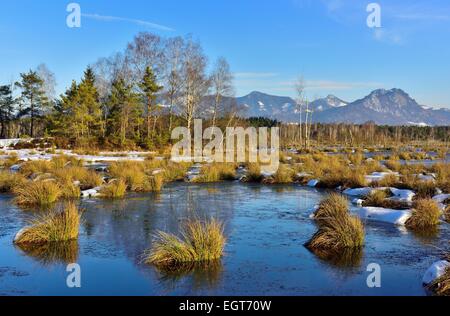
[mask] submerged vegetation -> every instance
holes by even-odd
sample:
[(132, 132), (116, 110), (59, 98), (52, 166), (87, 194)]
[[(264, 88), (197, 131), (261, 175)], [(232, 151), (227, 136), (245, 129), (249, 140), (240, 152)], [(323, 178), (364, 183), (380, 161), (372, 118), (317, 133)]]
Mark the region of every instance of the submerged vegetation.
[(213, 219), (205, 222), (198, 220), (190, 220), (183, 225), (182, 230), (182, 238), (163, 232), (158, 232), (153, 242), (153, 246), (145, 255), (145, 262), (156, 266), (163, 270), (181, 270), (196, 263), (203, 263), (214, 262), (222, 257), (226, 240), (223, 231), (223, 224)]
[(38, 216), (30, 222), (30, 225), (17, 234), (15, 241), (16, 244), (41, 244), (51, 242), (63, 242), (77, 239), (78, 237), (80, 220), (81, 215), (78, 209), (74, 203), (68, 203), (60, 210), (52, 210), (43, 215)]

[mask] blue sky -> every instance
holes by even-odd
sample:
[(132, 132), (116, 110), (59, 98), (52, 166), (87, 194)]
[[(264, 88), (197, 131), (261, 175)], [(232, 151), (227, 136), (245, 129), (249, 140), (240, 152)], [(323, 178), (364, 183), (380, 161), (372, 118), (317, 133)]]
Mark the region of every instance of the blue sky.
[[(0, 82), (4, 83), (18, 78), (18, 74), (45, 62), (56, 75), (58, 92), (63, 92), (73, 79), (79, 79), (87, 65), (124, 48), (138, 31), (150, 31), (166, 37), (191, 34), (201, 42), (212, 64), (218, 56), (226, 56), (234, 72), (237, 95), (243, 95), (254, 90), (280, 95), (294, 95), (292, 83), (300, 74), (306, 79), (307, 93), (310, 98), (334, 94), (348, 101), (363, 97), (376, 88), (402, 88), (420, 103), (436, 107), (450, 107), (450, 2), (446, 0), (390, 0), (384, 1), (368, 0), (132, 0), (122, 1), (100, 0), (39, 0), (2, 0), (0, 15)], [(81, 28), (73, 29), (66, 27), (66, 6), (71, 2), (79, 2), (83, 15)], [(366, 7), (372, 1), (381, 5), (382, 29), (368, 28)]]

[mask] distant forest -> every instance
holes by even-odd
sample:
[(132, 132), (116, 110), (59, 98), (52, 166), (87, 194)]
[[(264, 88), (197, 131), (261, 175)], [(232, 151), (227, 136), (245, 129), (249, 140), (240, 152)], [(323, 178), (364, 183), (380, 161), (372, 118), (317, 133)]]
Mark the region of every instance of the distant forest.
[(347, 144), (351, 145), (368, 144), (386, 145), (393, 142), (430, 141), (448, 142), (450, 138), (450, 127), (401, 127), (377, 126), (369, 123), (362, 125), (330, 124), (326, 125), (313, 123), (298, 125), (289, 125), (265, 118), (241, 119), (243, 111), (234, 102), (221, 102), (226, 98), (234, 96), (233, 77), (231, 69), (225, 58), (221, 57), (210, 67), (201, 45), (190, 37), (163, 38), (157, 35), (145, 32), (137, 35), (123, 51), (97, 61), (87, 67), (80, 81), (74, 81), (62, 95), (55, 96), (56, 78), (45, 64), (20, 74), (19, 81), (0, 84), (0, 138), (54, 138), (57, 146), (64, 148), (141, 149), (157, 149), (170, 145), (171, 130), (177, 126), (192, 127), (194, 118), (204, 118), (204, 127), (215, 126), (223, 128), (235, 126), (280, 127), (283, 146), (310, 146), (314, 144)]

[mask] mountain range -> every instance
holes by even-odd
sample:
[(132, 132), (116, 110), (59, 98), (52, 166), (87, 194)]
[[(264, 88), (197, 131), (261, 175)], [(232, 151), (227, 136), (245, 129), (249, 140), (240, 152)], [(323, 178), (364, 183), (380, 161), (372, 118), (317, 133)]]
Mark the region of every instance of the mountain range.
[[(312, 122), (331, 123), (344, 123), (363, 124), (367, 122), (373, 122), (378, 125), (387, 125), (450, 126), (450, 109), (435, 109), (420, 105), (404, 91), (400, 89), (378, 89), (361, 99), (351, 102), (347, 102), (333, 95), (310, 102), (308, 108), (312, 114)], [(300, 119), (300, 111), (295, 100), (289, 97), (271, 95), (255, 91), (245, 96), (236, 98), (235, 101), (242, 110), (241, 116), (248, 117), (265, 117), (287, 123), (298, 123)], [(306, 104), (301, 106), (303, 122), (305, 120)], [(229, 98), (224, 102), (230, 102)]]

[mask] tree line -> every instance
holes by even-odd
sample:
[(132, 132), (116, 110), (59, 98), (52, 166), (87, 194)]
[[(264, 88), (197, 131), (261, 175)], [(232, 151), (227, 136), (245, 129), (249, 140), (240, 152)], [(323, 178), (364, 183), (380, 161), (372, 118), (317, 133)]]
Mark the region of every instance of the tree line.
[(229, 65), (225, 58), (219, 57), (208, 73), (208, 57), (204, 54), (201, 44), (189, 36), (184, 37), (166, 38), (147, 32), (137, 34), (123, 51), (99, 60), (88, 66), (79, 82), (74, 80), (64, 93), (58, 97), (54, 96), (55, 84), (54, 74), (44, 65), (20, 75), (20, 80), (0, 87), (0, 138), (39, 137), (51, 136), (57, 138), (66, 146), (70, 145), (76, 147), (155, 148), (166, 145), (170, 140), (170, 132), (174, 126), (184, 126), (191, 127), (194, 119), (200, 116), (208, 120), (212, 126), (229, 125), (237, 118), (238, 108), (234, 102), (224, 102), (224, 100), (234, 100), (233, 76)]
[(100, 59), (88, 66), (79, 82), (74, 80), (62, 95), (55, 96), (55, 75), (43, 64), (20, 75), (19, 80), (0, 86), (0, 138), (43, 137), (53, 137), (60, 147), (108, 148), (130, 149), (134, 148), (155, 149), (170, 144), (170, 133), (175, 126), (186, 126), (191, 129), (195, 118), (205, 118), (204, 127), (215, 126), (223, 128), (234, 126), (280, 127), (282, 145), (311, 148), (312, 142), (323, 144), (385, 144), (394, 142), (434, 140), (448, 142), (450, 135), (450, 127), (402, 127), (376, 126), (372, 124), (358, 125), (313, 123), (311, 110), (305, 97), (303, 78), (299, 78), (295, 86), (297, 109), (299, 124), (284, 124), (268, 118), (253, 118), (243, 119), (245, 109), (237, 106), (234, 96), (233, 77), (229, 64), (222, 56), (210, 67), (201, 45), (190, 36), (165, 38), (145, 31), (136, 35), (123, 51)]

